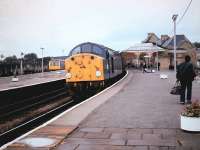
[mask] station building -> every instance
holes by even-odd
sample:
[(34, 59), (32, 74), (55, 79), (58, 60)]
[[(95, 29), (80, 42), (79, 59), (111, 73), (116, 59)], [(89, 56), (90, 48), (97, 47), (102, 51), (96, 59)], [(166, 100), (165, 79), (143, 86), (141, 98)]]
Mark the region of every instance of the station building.
[[(160, 39), (155, 33), (154, 33), (148, 33), (146, 39), (139, 44), (136, 44), (122, 51), (122, 55), (125, 59), (125, 63), (129, 65), (139, 67), (140, 63), (145, 61), (148, 65), (148, 63), (153, 64), (155, 67), (157, 62), (160, 62), (160, 68), (163, 69), (173, 69), (174, 65), (174, 37), (170, 37), (167, 35), (161, 35)], [(192, 61), (194, 65), (197, 65), (197, 50), (193, 44), (189, 41), (185, 35), (176, 35), (176, 49), (177, 47), (176, 56), (177, 64), (178, 64), (184, 61), (185, 54), (186, 55), (190, 55)]]
[(148, 65), (153, 65), (155, 67), (159, 60), (159, 56), (163, 53), (164, 53), (164, 49), (157, 46), (151, 43), (139, 43), (130, 47), (122, 52), (122, 57), (124, 58), (126, 66), (130, 66), (138, 68), (141, 67), (142, 64), (145, 63)]

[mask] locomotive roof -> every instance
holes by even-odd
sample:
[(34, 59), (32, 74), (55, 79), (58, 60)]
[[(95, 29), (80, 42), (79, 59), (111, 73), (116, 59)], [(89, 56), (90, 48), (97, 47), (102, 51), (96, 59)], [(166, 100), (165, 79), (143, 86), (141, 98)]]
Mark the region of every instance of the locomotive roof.
[[(118, 52), (114, 50), (103, 45), (102, 45), (95, 43), (89, 42), (86, 42), (82, 43), (76, 46), (70, 51), (69, 56), (73, 54), (72, 53), (76, 48), (81, 47), (84, 45), (88, 45), (100, 47), (99, 48), (104, 51), (105, 55), (107, 53), (113, 54), (111, 53), (118, 53)], [(79, 53), (83, 53), (84, 52), (81, 48)]]
[(57, 56), (55, 57), (51, 57), (51, 60), (64, 60), (69, 56)]

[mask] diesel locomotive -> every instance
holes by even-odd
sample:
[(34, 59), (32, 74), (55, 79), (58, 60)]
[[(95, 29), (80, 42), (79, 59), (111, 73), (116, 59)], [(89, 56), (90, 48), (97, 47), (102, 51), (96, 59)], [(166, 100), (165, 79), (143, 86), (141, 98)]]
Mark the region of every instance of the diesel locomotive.
[(76, 46), (71, 50), (67, 59), (65, 59), (66, 81), (71, 87), (93, 87), (97, 86), (97, 87), (106, 85), (105, 84), (105, 83), (123, 73), (123, 66), (121, 54), (120, 53), (102, 45), (96, 44), (97, 43), (85, 42), (87, 43), (83, 43)]

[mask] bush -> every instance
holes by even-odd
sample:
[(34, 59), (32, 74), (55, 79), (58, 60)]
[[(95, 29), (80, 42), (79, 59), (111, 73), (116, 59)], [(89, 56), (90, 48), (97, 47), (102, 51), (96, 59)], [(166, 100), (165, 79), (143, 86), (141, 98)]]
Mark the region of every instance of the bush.
[(184, 116), (191, 117), (200, 117), (200, 104), (198, 100), (196, 101), (191, 104), (185, 106), (184, 111), (185, 112), (180, 113)]

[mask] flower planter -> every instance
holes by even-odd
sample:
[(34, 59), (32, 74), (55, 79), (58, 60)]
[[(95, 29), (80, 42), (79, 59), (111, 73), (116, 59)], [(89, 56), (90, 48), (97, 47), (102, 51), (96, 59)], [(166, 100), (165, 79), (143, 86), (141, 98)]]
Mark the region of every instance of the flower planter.
[(200, 117), (189, 117), (180, 115), (180, 119), (181, 129), (188, 131), (195, 131), (199, 132), (200, 130)]

